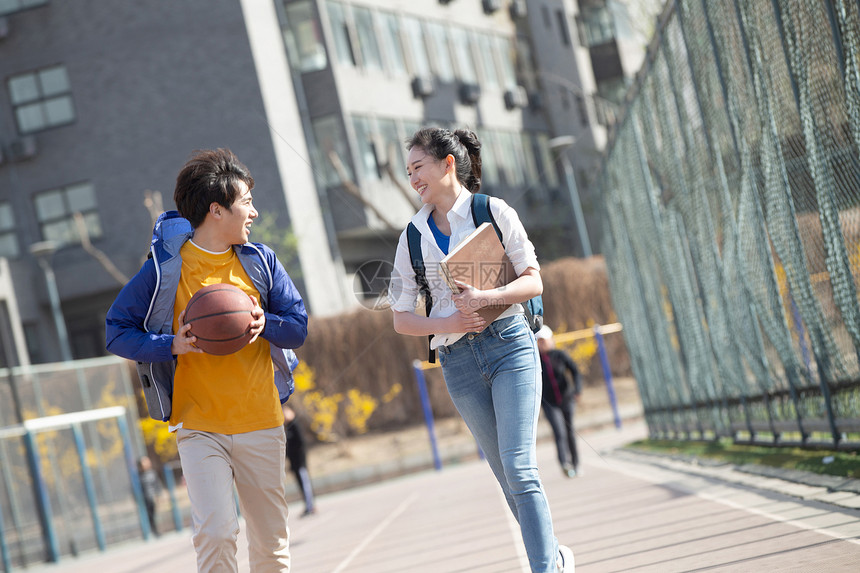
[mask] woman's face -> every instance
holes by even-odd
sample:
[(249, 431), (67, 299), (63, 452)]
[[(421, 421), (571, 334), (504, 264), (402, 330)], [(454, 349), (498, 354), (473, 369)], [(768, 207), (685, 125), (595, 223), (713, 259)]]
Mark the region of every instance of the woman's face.
[(406, 168), (410, 184), (418, 193), (423, 204), (436, 204), (442, 192), (447, 186), (442, 182), (453, 175), (453, 157), (449, 155), (446, 159), (438, 160), (426, 153), (424, 149), (419, 147), (413, 147), (408, 154)]

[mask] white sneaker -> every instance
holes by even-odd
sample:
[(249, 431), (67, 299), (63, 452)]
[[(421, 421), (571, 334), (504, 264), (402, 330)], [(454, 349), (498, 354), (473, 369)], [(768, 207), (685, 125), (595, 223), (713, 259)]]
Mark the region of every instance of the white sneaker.
[(574, 555), (571, 549), (564, 545), (559, 545), (559, 552), (560, 556), (557, 562), (558, 573), (574, 573), (575, 567)]

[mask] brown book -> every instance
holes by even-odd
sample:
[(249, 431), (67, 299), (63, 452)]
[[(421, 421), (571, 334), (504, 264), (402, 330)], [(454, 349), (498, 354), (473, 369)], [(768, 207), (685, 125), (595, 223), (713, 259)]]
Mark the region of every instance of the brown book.
[[(454, 293), (459, 293), (461, 289), (455, 284), (454, 279), (482, 290), (494, 289), (508, 284), (516, 278), (514, 269), (504, 250), (492, 224), (488, 222), (482, 224), (461, 242), (440, 261), (442, 274), (448, 285)], [(506, 304), (487, 306), (477, 311), (488, 323), (494, 320), (512, 305)]]

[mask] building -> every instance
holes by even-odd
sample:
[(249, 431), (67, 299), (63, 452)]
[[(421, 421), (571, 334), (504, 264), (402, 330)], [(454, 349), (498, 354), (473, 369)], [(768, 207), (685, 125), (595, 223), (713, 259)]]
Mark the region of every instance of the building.
[[(174, 177), (193, 148), (229, 147), (249, 166), (256, 180), (255, 203), (281, 229), (291, 228), (298, 247), (287, 265), (314, 315), (334, 314), (353, 307), (369, 286), (354, 278), (356, 271), (391, 261), (399, 233), (416, 208), (405, 175), (403, 141), (421, 124), (472, 127), (484, 141), (484, 189), (517, 207), (544, 260), (581, 252), (575, 225), (570, 225), (572, 194), (557, 160), (565, 153), (574, 166), (579, 189), (588, 200), (588, 180), (606, 136), (605, 117), (594, 96), (612, 99), (606, 77), (594, 73), (595, 49), (581, 41), (580, 3), (595, 11), (606, 2), (546, 0), (216, 0), (111, 2), (109, 11), (106, 0), (14, 0), (0, 4), (0, 245), (0, 256), (7, 257), (30, 360), (35, 363), (104, 354), (104, 316), (125, 278), (136, 272), (147, 252), (154, 212), (171, 208)], [(0, 329), (5, 347), (16, 338), (7, 312)], [(559, 135), (576, 138), (571, 147), (557, 145)], [(8, 348), (3, 363), (17, 364), (16, 352)], [(584, 201), (586, 219), (596, 216), (596, 208)], [(80, 236), (77, 220), (83, 220), (87, 235)]]

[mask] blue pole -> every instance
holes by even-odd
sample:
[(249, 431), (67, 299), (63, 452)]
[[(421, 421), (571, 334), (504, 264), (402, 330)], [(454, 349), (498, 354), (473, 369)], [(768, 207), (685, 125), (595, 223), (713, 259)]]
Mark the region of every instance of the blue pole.
[(118, 416), (117, 421), (123, 445), (127, 467), (129, 474), (134, 497), (138, 507), (138, 515), (144, 540), (148, 540), (151, 532), (147, 515), (140, 481), (135, 459), (133, 454), (128, 427), (124, 416)]
[(5, 537), (5, 528), (2, 510), (0, 506), (0, 556), (2, 556), (3, 569), (5, 573), (11, 573), (12, 569), (11, 559)]
[(50, 499), (42, 473), (38, 448), (33, 433), (27, 430), (24, 436), (27, 449), (28, 457), (37, 497), (37, 504), (44, 524), (44, 534), (46, 538), (49, 562), (58, 562), (60, 557), (59, 545), (54, 528)]
[(438, 449), (435, 433), (434, 420), (431, 406), (424, 376), (420, 361), (414, 360), (413, 364), (424, 415), (432, 450), (434, 461), (434, 466), (437, 471), (442, 470), (442, 464)]
[(175, 481), (172, 466), (165, 464), (163, 468), (165, 481), (171, 504), (173, 518), (175, 529), (177, 532), (182, 530), (182, 520), (175, 493)]
[(594, 336), (598, 346), (598, 351), (611, 406), (613, 411), (615, 427), (620, 429), (622, 424), (618, 409), (617, 401), (613, 384), (610, 366), (602, 334), (600, 334), (600, 325), (594, 325)]
[(74, 439), (78, 453), (85, 489), (88, 500), (93, 521), (94, 530), (98, 547), (100, 551), (105, 551), (106, 545), (104, 531), (98, 513), (98, 503), (91, 472), (87, 459), (85, 442), (80, 424), (76, 423), (72, 425), (72, 430)]
[(793, 297), (790, 297), (792, 315), (805, 367), (811, 378), (811, 360), (805, 339), (805, 331), (800, 313), (796, 303)]

